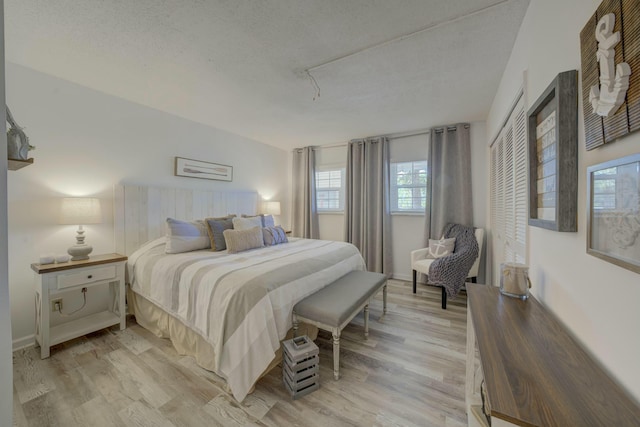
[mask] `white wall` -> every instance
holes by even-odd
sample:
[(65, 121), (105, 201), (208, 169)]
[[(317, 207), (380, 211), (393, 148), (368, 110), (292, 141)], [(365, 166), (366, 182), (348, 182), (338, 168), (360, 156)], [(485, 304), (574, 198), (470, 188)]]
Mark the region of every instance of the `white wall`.
[[(64, 253), (74, 242), (76, 226), (61, 226), (57, 224), (60, 197), (94, 195), (102, 199), (104, 224), (86, 227), (87, 242), (93, 245), (95, 254), (113, 252), (115, 248), (113, 233), (112, 200), (112, 185), (122, 182), (146, 184), (158, 186), (226, 190), (256, 190), (264, 197), (282, 201), (283, 213), (279, 219), (284, 225), (289, 222), (288, 154), (282, 150), (117, 98), (18, 65), (7, 63), (7, 100), (18, 123), (24, 126), (32, 144), (38, 148), (30, 154), (35, 158), (34, 164), (8, 176), (9, 240), (9, 281), (14, 348), (32, 343), (34, 330), (33, 275), (29, 267), (43, 252)], [(232, 183), (173, 176), (174, 156), (212, 161), (234, 166)]]
[[(412, 273), (410, 265), (410, 251), (424, 247), (425, 225), (424, 215), (393, 214), (391, 219), (392, 239), (393, 277), (404, 280), (412, 280)], [(474, 225), (483, 228), (487, 228), (488, 182), (487, 155), (486, 127), (484, 122), (475, 122), (471, 124), (470, 132), (472, 159), (472, 181)], [(391, 140), (390, 155), (392, 161), (404, 161), (417, 160), (426, 158), (426, 152), (427, 136)], [(320, 239), (343, 241), (344, 237), (344, 214), (319, 214)], [(318, 164), (334, 164), (339, 163), (339, 158), (345, 165), (347, 152), (346, 147), (319, 149), (317, 160)], [(485, 270), (482, 266), (479, 273), (479, 282), (483, 283)]]
[[(560, 233), (529, 226), (528, 252), (531, 278), (533, 283), (532, 293), (559, 318), (588, 350), (636, 399), (640, 401), (640, 341), (638, 337), (640, 322), (638, 303), (640, 299), (640, 275), (586, 254), (586, 170), (588, 166), (634, 153), (640, 152), (640, 131), (607, 146), (586, 152), (585, 147), (582, 100), (580, 95), (579, 113), (578, 192), (578, 231), (574, 233)], [(599, 5), (601, 0), (538, 0), (531, 2), (491, 109), (487, 122), (487, 138), (494, 137), (522, 81), (523, 71), (527, 74), (526, 88), (528, 109), (557, 74), (563, 71), (580, 68), (580, 50), (579, 33)]]
[[(7, 272), (8, 268), (7, 209), (7, 165), (6, 122), (0, 126), (0, 250), (0, 426), (7, 426), (12, 424), (13, 393), (11, 342), (11, 322), (9, 298), (8, 276)], [(5, 100), (4, 40), (4, 7), (3, 0), (0, 0), (0, 100)], [(5, 108), (4, 103), (0, 107), (0, 116), (5, 117)]]

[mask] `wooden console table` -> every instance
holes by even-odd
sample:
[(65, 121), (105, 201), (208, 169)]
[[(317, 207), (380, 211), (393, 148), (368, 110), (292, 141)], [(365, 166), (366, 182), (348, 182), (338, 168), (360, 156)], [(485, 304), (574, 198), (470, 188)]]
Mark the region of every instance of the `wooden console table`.
[[(466, 397), (469, 426), (489, 425), (482, 414), (479, 390), (480, 380), (484, 377), (492, 427), (509, 426), (638, 426), (640, 422), (640, 407), (620, 386), (616, 384), (570, 335), (562, 324), (533, 297), (523, 301), (501, 295), (497, 287), (466, 283), (468, 295)], [(476, 343), (480, 361), (479, 367), (476, 361)]]

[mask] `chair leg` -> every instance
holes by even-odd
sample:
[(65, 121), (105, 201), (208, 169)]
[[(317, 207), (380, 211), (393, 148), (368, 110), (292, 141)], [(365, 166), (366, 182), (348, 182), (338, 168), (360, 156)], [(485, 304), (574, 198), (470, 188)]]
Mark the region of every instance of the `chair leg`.
[(415, 270), (413, 270), (413, 292), (415, 295), (417, 288), (417, 271)]
[(442, 291), (442, 304), (441, 302), (442, 309), (446, 309), (447, 299), (447, 294), (444, 286), (441, 287)]

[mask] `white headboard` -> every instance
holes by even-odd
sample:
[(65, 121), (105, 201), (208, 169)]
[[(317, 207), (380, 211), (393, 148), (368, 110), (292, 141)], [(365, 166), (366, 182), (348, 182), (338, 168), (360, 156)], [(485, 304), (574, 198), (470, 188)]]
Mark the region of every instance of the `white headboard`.
[(258, 194), (254, 192), (230, 191), (232, 192), (188, 189), (150, 187), (124, 184), (114, 186), (114, 224), (116, 248), (116, 252), (129, 256), (143, 244), (148, 241), (165, 235), (165, 222), (168, 217), (183, 220), (203, 219), (207, 217), (218, 216), (224, 216), (228, 214), (245, 214), (252, 215), (257, 212)]

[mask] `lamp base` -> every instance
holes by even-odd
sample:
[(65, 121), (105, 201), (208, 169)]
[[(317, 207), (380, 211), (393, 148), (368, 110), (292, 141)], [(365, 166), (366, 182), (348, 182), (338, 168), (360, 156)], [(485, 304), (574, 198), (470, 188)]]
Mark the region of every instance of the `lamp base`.
[(89, 245), (84, 244), (80, 245), (77, 244), (69, 248), (67, 252), (71, 257), (71, 261), (85, 260), (89, 259), (89, 254), (92, 252), (93, 248)]

